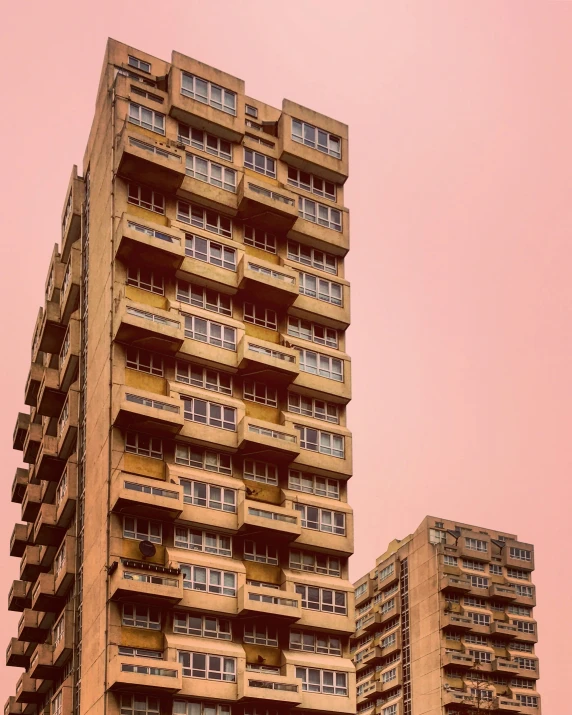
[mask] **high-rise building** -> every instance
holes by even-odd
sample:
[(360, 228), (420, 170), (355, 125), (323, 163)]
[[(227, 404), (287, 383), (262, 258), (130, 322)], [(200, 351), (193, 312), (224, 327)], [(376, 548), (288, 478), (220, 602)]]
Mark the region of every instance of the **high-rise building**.
[(540, 698), (536, 687), (539, 671), (535, 648), (537, 629), (533, 614), (536, 598), (531, 576), (534, 566), (534, 546), (519, 541), (516, 535), (427, 516), (413, 534), (401, 540), (394, 540), (376, 561), (375, 569), (355, 582), (356, 628), (352, 641), (352, 651), (357, 673), (357, 712), (361, 715), (472, 715), (476, 713), (503, 713), (540, 714)]
[(350, 364), (344, 335), (351, 316), (343, 262), (349, 247), (349, 223), (343, 186), (348, 174), (347, 126), (286, 99), (279, 110), (245, 94), (244, 81), (174, 51), (170, 63), (110, 39), (107, 49), (81, 177), (75, 167), (63, 203), (62, 234), (47, 273), (45, 302), (35, 326), (25, 400), (31, 410), (19, 416), (13, 440), (28, 467), (16, 471), (12, 500), (21, 503), (23, 521), (14, 528), (10, 553), (21, 558), (20, 578), (9, 591), (9, 609), (22, 612), (17, 635), (8, 645), (7, 663), (25, 668), (4, 715), (120, 715), (270, 715), (290, 712), (355, 713), (355, 676), (348, 643), (354, 628), (353, 587), (348, 578), (348, 559), (353, 549), (352, 511), (347, 502), (347, 483), (352, 471), (351, 435), (346, 426), (346, 406), (350, 398)]

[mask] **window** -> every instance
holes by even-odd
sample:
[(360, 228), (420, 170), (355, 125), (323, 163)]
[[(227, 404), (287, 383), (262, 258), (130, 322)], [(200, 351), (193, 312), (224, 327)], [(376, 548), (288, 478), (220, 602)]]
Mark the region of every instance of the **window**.
[(183, 676), (231, 682), (236, 682), (236, 659), (207, 654), (184, 651), (178, 651), (178, 660), (182, 665), (182, 672)]
[(341, 656), (342, 652), (341, 638), (327, 634), (304, 631), (294, 629), (290, 631), (290, 647), (291, 649), (330, 655)]
[(65, 634), (65, 617), (66, 616), (62, 615), (54, 626), (53, 628), (52, 639), (53, 645), (55, 646), (61, 641)]
[(129, 122), (163, 135), (165, 134), (165, 115), (132, 102), (129, 102)]
[(138, 604), (123, 604), (122, 625), (155, 630), (161, 630), (161, 617), (158, 609)]
[(458, 562), (458, 561), (457, 557), (449, 555), (444, 555), (444, 565), (455, 566), (457, 566)]
[(346, 594), (344, 591), (338, 591), (310, 586), (296, 584), (296, 593), (301, 596), (302, 602), (302, 608), (312, 610), (317, 610), (330, 613), (335, 613), (345, 615), (347, 614)]
[(245, 540), (244, 545), (244, 558), (245, 560), (273, 565), (278, 565), (279, 562), (277, 548), (264, 542), (264, 544), (250, 540)]
[(229, 316), (232, 316), (232, 301), (230, 296), (218, 292), (204, 287), (191, 284), (181, 280), (177, 280), (176, 299), (194, 306)]
[(151, 269), (140, 267), (128, 266), (127, 273), (127, 284), (151, 292), (161, 295), (164, 295), (164, 282), (163, 277), (156, 275)]
[(196, 481), (180, 479), (180, 483), (183, 487), (184, 503), (225, 511), (232, 513), (236, 513), (236, 492), (234, 489), (224, 488), (214, 485)]
[(472, 587), (482, 589), (487, 589), (489, 585), (489, 579), (485, 577), (477, 576), (470, 576)]
[(124, 538), (140, 540), (147, 540), (157, 544), (162, 544), (162, 526), (160, 522), (151, 521), (147, 519), (124, 516), (123, 534)]
[(159, 356), (137, 348), (127, 347), (126, 352), (126, 367), (132, 369), (159, 376), (163, 376), (163, 359)]
[(214, 472), (231, 475), (232, 471), (231, 456), (226, 454), (205, 450), (188, 445), (177, 443), (175, 447), (175, 463), (187, 466)]
[(533, 653), (533, 644), (529, 643), (518, 642), (514, 642), (509, 645), (509, 648), (512, 650), (522, 652)]
[[(205, 702), (195, 702), (181, 701), (173, 700), (173, 715), (231, 715), (231, 708), (229, 703), (215, 703), (211, 701)], [(146, 715), (144, 712), (142, 715)]]
[(297, 550), (291, 550), (289, 554), (289, 567), (292, 569), (338, 577), (341, 577), (341, 563), (340, 558), (314, 552), (308, 552)]
[(293, 508), (300, 513), (301, 523), (301, 527), (341, 535), (345, 535), (345, 514), (343, 513), (295, 503)]
[(474, 625), (490, 625), (491, 620), (491, 616), (487, 614), (478, 613), (474, 612), (468, 612), (466, 616), (473, 620)]
[(191, 234), (185, 234), (185, 255), (210, 264), (224, 268), (228, 270), (236, 271), (236, 250), (223, 245)]
[(175, 547), (198, 551), (228, 557), (232, 557), (232, 537), (212, 532), (208, 532), (185, 527), (175, 526), (174, 543)]
[(236, 596), (236, 573), (191, 565), (181, 564), (181, 571), (183, 575), (183, 586), (185, 589), (194, 590), (232, 597)]
[(344, 458), (344, 437), (312, 428), (294, 424), (294, 428), (298, 431), (301, 448), (340, 458)]
[(236, 431), (236, 409), (234, 408), (196, 398), (181, 397), (184, 405), (184, 419), (207, 425), (232, 431)]
[(247, 322), (274, 330), (277, 330), (277, 315), (275, 311), (271, 309), (265, 308), (259, 305), (255, 305), (251, 303), (244, 303), (244, 321)]
[(246, 400), (255, 402), (273, 407), (277, 407), (278, 403), (277, 392), (276, 388), (271, 387), (262, 382), (258, 382), (251, 380), (245, 380), (243, 386), (243, 398)]
[(517, 620), (512, 620), (512, 624), (516, 626), (518, 631), (522, 633), (535, 634), (535, 625), (533, 622)]
[(527, 561), (532, 561), (532, 551), (514, 547), (510, 547), (510, 558)]
[(348, 696), (347, 677), (347, 673), (343, 672), (324, 670), (312, 668), (296, 667), (296, 678), (302, 679), (302, 690), (307, 691), (333, 695), (344, 696)]
[(383, 581), (384, 580), (389, 577), (389, 576), (394, 574), (395, 566), (393, 563), (391, 564), (381, 570), (378, 575), (379, 582)]
[[(464, 602), (465, 606), (468, 606), (480, 608), (487, 608), (487, 603), (485, 599), (469, 596), (464, 598)], [(500, 609), (504, 611), (504, 608)]]
[(217, 137), (198, 129), (189, 127), (183, 124), (179, 123), (178, 128), (178, 140), (183, 143), (205, 152), (226, 160), (232, 161), (232, 146), (231, 142)]
[(150, 73), (151, 69), (151, 65), (147, 62), (133, 56), (129, 55), (128, 58), (128, 65), (135, 68), (147, 73)]
[(511, 614), (524, 616), (531, 617), (532, 615), (532, 608), (525, 606), (508, 605), (507, 612)]
[(473, 650), (469, 650), (468, 653), (474, 657), (476, 663), (491, 663), (492, 656), (491, 652), (487, 651)]
[(278, 647), (278, 643), (277, 632), (275, 628), (265, 625), (247, 624), (244, 628), (244, 635), (243, 639), (245, 643), (249, 643), (254, 644)]
[(397, 668), (393, 668), (388, 671), (382, 673), (382, 682), (385, 683), (389, 682), (392, 680), (396, 679), (397, 675)]
[(121, 694), (120, 715), (160, 715), (160, 707), (158, 698), (150, 696), (140, 695)]
[(395, 608), (395, 600), (396, 599), (392, 598), (391, 599), (382, 604), (381, 611), (382, 615), (387, 613)]
[(393, 704), (383, 709), (382, 714), (383, 715), (397, 715), (397, 704)]
[(236, 93), (203, 79), (190, 74), (186, 72), (182, 72), (181, 79), (181, 94), (225, 112), (236, 116)]
[(320, 400), (310, 398), (296, 393), (288, 392), (288, 410), (297, 414), (314, 417), (314, 418), (337, 424), (339, 423), (339, 410), (337, 405)]
[(232, 223), (231, 219), (216, 212), (179, 200), (177, 203), (177, 220), (190, 224), (194, 226), (228, 238), (232, 238)]
[(538, 708), (538, 697), (529, 695), (521, 694), (516, 693), (516, 698), (519, 704), (523, 707), (527, 707)]
[(486, 646), (488, 642), (487, 638), (485, 636), (473, 634), (467, 634), (465, 637), (465, 642), (472, 644), (482, 645)]
[(248, 225), (244, 225), (244, 243), (268, 252), (275, 254), (276, 252), (276, 236), (260, 229), (256, 229)]
[(254, 171), (262, 174), (271, 178), (276, 178), (276, 163), (274, 159), (261, 153), (245, 148), (244, 151), (244, 166)]
[(299, 354), (299, 365), (301, 371), (316, 375), (337, 381), (343, 381), (343, 361), (337, 358), (335, 358), (312, 351), (300, 348), (295, 346)]
[(381, 647), (384, 648), (390, 647), (396, 643), (397, 637), (396, 633), (392, 633), (384, 638), (381, 642)]
[(54, 560), (54, 574), (56, 578), (59, 574), (62, 569), (63, 569), (66, 562), (66, 554), (65, 541), (58, 551)]
[(305, 122), (292, 118), (292, 139), (297, 142), (316, 149), (333, 157), (339, 159), (341, 158), (341, 139), (335, 135), (327, 132)]
[(288, 167), (288, 184), (313, 193), (319, 196), (335, 201), (336, 199), (336, 187), (333, 182), (327, 181), (312, 174), (297, 169), (293, 167)]
[(277, 467), (273, 464), (257, 460), (245, 459), (243, 465), (243, 478), (264, 483), (278, 485), (278, 478)]
[(470, 688), (470, 695), (478, 700), (489, 701), (493, 700), (493, 691), (484, 689), (476, 688)]
[(142, 97), (151, 101), (157, 102), (157, 103), (161, 104), (165, 103), (163, 97), (131, 84), (130, 89), (131, 93)]
[(532, 598), (534, 597), (534, 588), (531, 586), (525, 586), (518, 584), (515, 585), (516, 594), (523, 597)]
[(176, 366), (175, 379), (180, 382), (213, 391), (228, 395), (232, 395), (232, 380), (231, 376), (221, 372), (196, 365), (176, 360)]
[(204, 182), (231, 192), (236, 192), (236, 171), (206, 159), (187, 153), (186, 156), (186, 174), (192, 177)]
[(290, 336), (311, 341), (323, 345), (336, 349), (338, 348), (338, 335), (337, 330), (297, 318), (292, 316), (288, 316), (288, 321), (287, 332)]
[(435, 544), (442, 544), (446, 543), (446, 532), (435, 529), (429, 529), (429, 537), (430, 543)]
[(140, 432), (128, 432), (125, 436), (125, 451), (133, 454), (137, 454), (143, 457), (152, 457), (155, 459), (163, 459), (163, 443), (156, 437), (150, 437)]
[(161, 214), (165, 214), (165, 197), (161, 194), (146, 187), (129, 183), (128, 186), (128, 203), (130, 203), (145, 208)]
[(487, 546), (487, 542), (479, 539), (465, 537), (465, 544), (468, 549), (480, 552), (487, 552), (488, 548)]
[(189, 635), (226, 640), (231, 640), (231, 625), (228, 619), (211, 616), (198, 616), (194, 614), (174, 612), (173, 621), (173, 632)]
[(327, 205), (300, 196), (298, 199), (298, 213), (299, 217), (322, 226), (338, 231), (342, 232), (342, 218), (341, 211)]
[(296, 262), (333, 274), (337, 274), (337, 258), (330, 254), (293, 241), (288, 241), (287, 248), (287, 258)]
[(185, 326), (185, 337), (210, 344), (214, 346), (234, 351), (236, 350), (236, 330), (232, 327), (224, 325), (188, 314), (184, 314)]
[(342, 285), (319, 278), (316, 276), (304, 273), (299, 273), (299, 290), (300, 294), (339, 306), (343, 305), (342, 294)]
[(491, 564), (493, 563), (489, 564), (489, 573), (492, 575), (502, 575), (503, 571), (501, 566), (497, 564)]
[(294, 490), (335, 499), (340, 499), (340, 494), (339, 481), (335, 479), (330, 479), (323, 477), (300, 472), (296, 470), (289, 470), (288, 477), (288, 488)]
[(246, 104), (245, 107), (245, 114), (254, 118), (258, 118), (258, 112), (257, 108), (251, 105)]
[(510, 578), (524, 580), (530, 580), (530, 572), (518, 569), (507, 568), (507, 577)]

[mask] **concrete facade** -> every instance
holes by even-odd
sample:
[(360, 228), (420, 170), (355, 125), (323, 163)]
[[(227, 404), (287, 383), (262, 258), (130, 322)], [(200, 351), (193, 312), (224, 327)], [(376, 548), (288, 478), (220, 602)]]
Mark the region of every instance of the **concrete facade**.
[(534, 562), (534, 546), (519, 541), (516, 535), (427, 516), (413, 534), (401, 540), (394, 540), (376, 561), (375, 569), (355, 582), (356, 629), (352, 639), (352, 655), (357, 671), (357, 713), (382, 715), (469, 715), (480, 712), (540, 715), (541, 707), (536, 681), (539, 677), (539, 666), (535, 651), (538, 628), (532, 612), (536, 602), (535, 588), (531, 581)]
[(175, 52), (169, 63), (110, 39), (107, 48), (82, 174), (74, 167), (63, 207), (61, 243), (54, 250), (46, 284), (46, 302), (36, 320), (25, 400), (31, 411), (19, 414), (13, 438), (28, 468), (17, 469), (11, 498), (22, 505), (22, 523), (15, 526), (10, 553), (22, 559), (21, 577), (11, 588), (8, 608), (23, 612), (20, 626), (7, 651), (8, 664), (25, 668), (14, 695), (6, 702), (5, 715), (90, 713), (116, 715), (271, 715), (291, 712), (355, 713), (355, 671), (348, 648), (354, 625), (353, 585), (348, 581), (348, 558), (353, 550), (353, 519), (346, 486), (352, 472), (352, 444), (345, 411), (351, 396), (351, 366), (344, 337), (350, 318), (349, 285), (344, 275), (344, 258), (349, 248), (349, 217), (342, 188), (348, 174), (347, 126), (285, 99), (280, 110), (245, 95), (244, 81)]

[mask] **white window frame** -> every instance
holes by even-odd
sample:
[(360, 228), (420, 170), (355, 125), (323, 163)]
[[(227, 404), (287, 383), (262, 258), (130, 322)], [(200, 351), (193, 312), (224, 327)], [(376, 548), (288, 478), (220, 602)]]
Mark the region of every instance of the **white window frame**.
[(185, 323), (184, 329), (185, 337), (202, 342), (231, 351), (236, 352), (236, 328), (193, 315), (185, 313), (182, 313)]
[(308, 397), (292, 391), (288, 391), (288, 411), (293, 413), (312, 417), (316, 419), (334, 424), (339, 424), (340, 420), (339, 408), (336, 404)]
[(141, 517), (134, 517), (125, 515), (123, 519), (123, 538), (141, 541), (144, 540), (150, 541), (155, 544), (162, 544), (162, 523), (157, 521)]
[(224, 112), (236, 117), (237, 93), (192, 74), (183, 71), (181, 74), (181, 94), (185, 96)]
[(237, 512), (237, 490), (199, 481), (180, 478), (179, 482), (183, 488), (183, 502), (195, 506), (233, 513)]
[(177, 360), (175, 368), (175, 380), (179, 382), (215, 392), (231, 396), (232, 394), (232, 377), (226, 373), (201, 366), (193, 363)]
[(325, 302), (339, 307), (343, 307), (343, 285), (309, 273), (299, 272), (299, 294)]
[(520, 560), (531, 562), (532, 560), (532, 551), (516, 547), (510, 547), (510, 558)]
[(302, 691), (318, 693), (329, 695), (341, 696), (348, 697), (348, 674), (344, 671), (336, 671), (305, 667), (296, 666), (296, 678), (302, 680)]
[(232, 154), (233, 148), (231, 142), (215, 136), (202, 130), (179, 123), (178, 126), (178, 141), (217, 157), (228, 161), (232, 161)]
[(236, 194), (237, 174), (235, 170), (202, 157), (187, 152), (185, 162), (185, 173), (189, 176), (203, 182)]
[(344, 382), (343, 364), (343, 360), (314, 351), (294, 346), (294, 348), (299, 354), (299, 366), (301, 371), (329, 379), (339, 382)]
[(243, 321), (273, 330), (278, 330), (278, 318), (275, 310), (261, 306), (261, 305), (248, 302), (244, 302), (243, 309)]
[(164, 279), (162, 275), (156, 275), (151, 269), (140, 266), (128, 265), (126, 283), (130, 286), (136, 287), (142, 290), (160, 295), (164, 295)]
[(341, 459), (345, 459), (345, 441), (344, 436), (322, 430), (318, 430), (312, 427), (294, 424), (294, 428), (298, 431), (300, 448)]
[(340, 558), (327, 555), (316, 552), (297, 549), (291, 549), (289, 552), (289, 568), (294, 570), (331, 576), (340, 578), (342, 573), (342, 566)]
[(303, 219), (327, 228), (340, 232), (342, 231), (342, 212), (338, 209), (305, 197), (298, 196), (298, 216)]
[(346, 532), (346, 513), (303, 504), (296, 502), (293, 508), (300, 513), (301, 524), (302, 528), (338, 535), (345, 536)]
[(296, 628), (291, 628), (289, 635), (289, 645), (290, 649), (321, 654), (336, 656), (342, 656), (342, 641), (340, 637), (331, 634), (304, 630)]
[(224, 640), (232, 640), (231, 620), (211, 615), (201, 615), (194, 613), (181, 612), (175, 611), (173, 615), (173, 632), (179, 634)]
[(308, 191), (316, 195), (330, 200), (336, 202), (336, 184), (308, 172), (303, 171), (291, 166), (287, 167), (288, 174), (287, 183), (297, 188)]
[(278, 484), (278, 470), (277, 465), (260, 460), (256, 460), (248, 458), (243, 460), (243, 478), (254, 481), (267, 484), (276, 485)]
[(230, 431), (236, 431), (237, 427), (237, 413), (236, 408), (213, 402), (197, 398), (181, 395), (181, 399), (183, 403), (183, 415), (185, 420), (191, 421), (208, 426)]
[(128, 203), (141, 207), (162, 215), (165, 215), (165, 196), (162, 194), (140, 184), (128, 183), (127, 187), (128, 199)]
[(147, 695), (121, 693), (120, 700), (120, 715), (160, 715), (160, 703), (159, 698)]
[(181, 572), (183, 576), (183, 588), (189, 590), (193, 590), (230, 597), (236, 597), (237, 591), (237, 576), (236, 572), (228, 571), (189, 564), (180, 564)]
[(232, 457), (228, 454), (222, 453), (211, 450), (207, 450), (191, 445), (176, 443), (175, 448), (175, 463), (204, 470), (223, 474), (232, 475)]
[(232, 238), (233, 227), (232, 226), (232, 219), (210, 209), (204, 208), (186, 201), (178, 200), (176, 208), (177, 216), (177, 220), (216, 234), (228, 238)]
[(196, 259), (203, 262), (236, 272), (237, 268), (237, 253), (235, 249), (214, 241), (192, 234), (185, 234), (185, 255)]
[(470, 537), (465, 537), (465, 545), (467, 549), (475, 551), (482, 553), (486, 553), (488, 550), (488, 545), (486, 541)]
[(127, 368), (162, 377), (164, 374), (163, 360), (161, 356), (144, 350), (128, 346), (126, 349), (126, 366)]
[(319, 270), (335, 275), (338, 273), (338, 259), (333, 255), (318, 249), (313, 248), (292, 240), (288, 240), (287, 245), (287, 257), (288, 259)]
[(129, 100), (128, 117), (128, 122), (164, 136), (165, 134), (165, 116), (166, 115)]
[(340, 137), (301, 120), (292, 118), (292, 140), (331, 156), (337, 159), (341, 159), (341, 150), (342, 142)]
[[(328, 589), (300, 584), (295, 584), (295, 592), (301, 596), (301, 603), (303, 609), (319, 611), (329, 613), (335, 613), (339, 615), (347, 615), (347, 596), (346, 592), (332, 589)], [(335, 603), (337, 599), (340, 603)]]
[(232, 300), (229, 295), (179, 279), (176, 281), (176, 299), (187, 304), (224, 315), (230, 317), (232, 316)]
[(151, 64), (132, 55), (128, 55), (128, 66), (135, 68), (146, 73), (151, 73)]
[(288, 488), (293, 490), (339, 500), (340, 498), (340, 480), (328, 478), (303, 472), (296, 470), (289, 470), (288, 477)]
[(267, 543), (262, 543), (249, 539), (245, 539), (243, 547), (243, 555), (245, 560), (249, 561), (277, 566), (279, 563), (278, 551), (275, 545)]
[(161, 631), (161, 614), (160, 609), (143, 604), (127, 603), (122, 606), (122, 626), (133, 627)]
[(274, 179), (276, 178), (276, 165), (277, 163), (275, 159), (258, 151), (244, 147), (244, 167), (249, 169), (255, 172)]
[(232, 537), (227, 535), (184, 526), (175, 525), (174, 534), (174, 544), (175, 548), (180, 548), (232, 558)]
[(251, 622), (244, 625), (243, 640), (245, 643), (268, 646), (274, 647), (278, 647), (277, 627), (262, 623)]
[(278, 407), (278, 394), (276, 388), (255, 380), (245, 379), (243, 383), (243, 400), (254, 402), (272, 407)]
[(156, 459), (163, 459), (163, 447), (161, 438), (154, 437), (138, 432), (127, 432), (125, 438), (125, 450), (126, 452)]
[(290, 336), (305, 340), (329, 347), (337, 350), (339, 343), (337, 330), (293, 316), (288, 316), (287, 333)]
[(274, 254), (276, 254), (277, 250), (276, 246), (277, 244), (275, 235), (257, 228), (245, 224), (243, 234), (244, 244), (249, 245), (264, 251)]

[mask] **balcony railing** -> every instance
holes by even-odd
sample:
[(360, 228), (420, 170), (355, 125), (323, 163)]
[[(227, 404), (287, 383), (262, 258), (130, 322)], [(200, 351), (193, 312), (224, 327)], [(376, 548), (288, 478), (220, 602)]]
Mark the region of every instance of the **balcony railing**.
[(296, 359), (294, 355), (290, 355), (281, 351), (272, 349), (256, 344), (248, 343), (248, 351), (258, 353), (266, 356), (275, 359), (283, 360), (287, 362), (295, 363)]
[(294, 199), (279, 193), (258, 185), (248, 182), (248, 186), (250, 190), (254, 192), (276, 201), (281, 202), (287, 205), (291, 206), (295, 205)]

